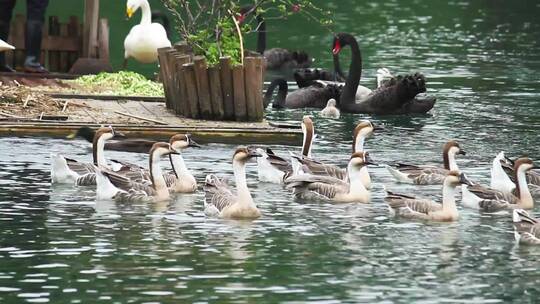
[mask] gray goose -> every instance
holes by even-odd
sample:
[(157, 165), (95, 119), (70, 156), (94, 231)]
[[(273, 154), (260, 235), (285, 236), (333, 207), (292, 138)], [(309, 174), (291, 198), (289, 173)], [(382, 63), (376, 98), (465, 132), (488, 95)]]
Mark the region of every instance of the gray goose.
[(51, 175), (52, 183), (74, 184), (79, 186), (96, 185), (96, 177), (95, 173), (97, 168), (101, 168), (110, 169), (105, 158), (104, 151), (104, 147), (108, 139), (117, 138), (124, 138), (123, 134), (119, 132), (115, 132), (112, 127), (102, 127), (95, 132), (92, 147), (93, 163), (86, 163), (67, 158), (59, 154), (51, 154), (52, 163), (51, 170)]
[(514, 235), (516, 240), (519, 244), (530, 245), (540, 245), (540, 224), (539, 220), (530, 216), (529, 213), (524, 210), (520, 209), (513, 209), (513, 215)]
[(435, 166), (417, 165), (399, 163), (393, 166), (387, 166), (388, 170), (397, 181), (403, 183), (407, 183), (421, 185), (425, 185), (440, 184), (444, 182), (445, 178), (450, 171), (459, 171), (455, 158), (456, 154), (462, 155), (466, 154), (456, 141), (451, 140), (443, 146), (443, 162), (444, 166), (443, 168)]
[(246, 164), (251, 158), (261, 156), (257, 152), (249, 148), (241, 147), (235, 151), (233, 158), (233, 170), (236, 183), (236, 193), (233, 193), (225, 181), (213, 174), (206, 175), (204, 190), (205, 192), (205, 199), (204, 204), (205, 210), (205, 214), (209, 216), (214, 216), (222, 218), (235, 219), (254, 219), (260, 217), (261, 213), (254, 202), (246, 182), (246, 177), (245, 168)]
[(409, 195), (399, 194), (388, 191), (385, 200), (388, 204), (391, 212), (396, 216), (408, 219), (420, 220), (443, 221), (456, 221), (459, 216), (455, 201), (455, 197), (456, 187), (460, 184), (470, 184), (465, 175), (457, 171), (450, 171), (446, 176), (443, 183), (443, 191), (442, 204), (437, 203), (429, 199), (424, 199)]

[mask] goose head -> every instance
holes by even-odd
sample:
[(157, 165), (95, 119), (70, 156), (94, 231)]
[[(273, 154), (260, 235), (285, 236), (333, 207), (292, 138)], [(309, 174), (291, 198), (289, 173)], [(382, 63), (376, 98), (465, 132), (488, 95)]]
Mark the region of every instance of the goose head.
[(147, 0), (129, 0), (127, 1), (126, 10), (126, 16), (129, 18), (131, 18), (136, 11), (142, 6), (144, 2), (147, 2)]
[(467, 177), (464, 173), (454, 170), (449, 172), (444, 181), (444, 184), (452, 187), (456, 187), (461, 184), (468, 185), (472, 186), (473, 184)]
[(444, 154), (455, 156), (457, 154), (462, 155), (466, 155), (466, 153), (460, 146), (457, 141), (453, 140), (450, 140), (452, 141), (448, 141), (443, 147), (443, 150)]
[(154, 144), (150, 150), (149, 154), (151, 159), (157, 159), (157, 158), (171, 154), (178, 154), (171, 146), (169, 143), (163, 142), (158, 142)]
[(262, 155), (255, 150), (251, 148), (247, 147), (241, 147), (237, 148), (233, 156), (233, 162), (237, 162), (243, 164), (244, 164), (248, 161), (254, 157), (261, 157)]
[(367, 120), (363, 120), (358, 123), (353, 132), (353, 152), (358, 152), (363, 151), (363, 140), (373, 134), (373, 131), (381, 128), (375, 128), (371, 121)]
[(532, 169), (536, 169), (535, 165), (534, 165), (532, 160), (528, 158), (524, 157), (517, 159), (514, 163), (514, 168), (515, 172), (526, 172)]
[(189, 147), (200, 147), (200, 145), (193, 140), (191, 136), (191, 134), (176, 134), (170, 138), (169, 145), (176, 151), (177, 151), (185, 149)]
[(350, 159), (348, 168), (354, 171), (358, 171), (363, 167), (370, 164), (373, 164), (368, 152), (356, 152), (352, 154)]
[(332, 98), (328, 100), (327, 103), (327, 107), (336, 107), (336, 100), (333, 98)]
[(110, 126), (108, 127), (102, 127), (97, 130), (94, 135), (94, 141), (96, 141), (99, 139), (103, 139), (108, 140), (113, 138), (118, 139), (124, 138), (126, 137), (123, 133), (116, 131)]
[(314, 138), (315, 134), (314, 133), (314, 127), (312, 119), (308, 116), (304, 116), (301, 125), (302, 131), (304, 135), (304, 139), (303, 144), (302, 153), (304, 156), (311, 157), (311, 150), (312, 142)]

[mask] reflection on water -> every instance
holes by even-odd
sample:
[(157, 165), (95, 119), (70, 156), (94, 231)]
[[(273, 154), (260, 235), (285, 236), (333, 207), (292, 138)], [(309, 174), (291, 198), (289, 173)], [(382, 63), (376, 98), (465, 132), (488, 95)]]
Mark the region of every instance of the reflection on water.
[[(365, 58), (365, 85), (373, 85), (375, 69), (382, 65), (398, 72), (420, 70), (426, 73), (430, 92), (436, 94), (439, 100), (431, 115), (395, 117), (344, 115), (341, 120), (322, 120), (316, 111), (289, 110), (269, 113), (269, 119), (298, 122), (305, 113), (315, 115), (318, 137), (313, 153), (319, 159), (344, 165), (351, 148), (351, 131), (359, 119), (368, 118), (384, 128), (367, 141), (366, 146), (380, 166), (370, 168), (374, 185), (371, 205), (297, 202), (279, 186), (257, 182), (253, 163), (248, 168), (248, 183), (264, 216), (252, 223), (204, 218), (201, 192), (176, 197), (172, 202), (153, 204), (122, 204), (95, 200), (95, 189), (49, 185), (49, 153), (60, 151), (79, 160), (91, 160), (86, 142), (39, 138), (0, 138), (0, 302), (98, 302), (301, 302), (431, 302), (471, 300), (475, 302), (523, 302), (538, 297), (538, 261), (540, 249), (515, 246), (509, 214), (479, 214), (473, 210), (460, 209), (461, 221), (448, 224), (409, 222), (390, 218), (383, 200), (384, 188), (430, 196), (441, 196), (438, 186), (419, 187), (396, 184), (382, 165), (396, 161), (417, 161), (441, 163), (441, 145), (448, 139), (458, 139), (469, 154), (458, 161), (459, 166), (474, 179), (487, 183), (491, 159), (501, 149), (512, 156), (527, 155), (539, 161), (538, 138), (540, 99), (538, 40), (540, 29), (536, 21), (540, 8), (534, 1), (508, 2), (453, 2), (445, 3), (388, 1), (367, 4), (354, 1), (338, 1), (324, 5), (335, 8), (338, 30), (354, 32), (360, 40)], [(207, 173), (232, 174), (230, 162), (233, 145), (211, 144), (198, 151), (186, 151), (185, 159), (201, 184)], [(286, 37), (271, 36), (271, 45), (293, 46), (301, 41), (324, 66), (330, 63), (325, 52), (332, 36), (309, 27), (287, 27), (292, 33)], [(146, 155), (109, 152), (110, 157), (130, 160), (146, 166)], [(282, 155), (299, 147), (276, 146), (274, 150)]]

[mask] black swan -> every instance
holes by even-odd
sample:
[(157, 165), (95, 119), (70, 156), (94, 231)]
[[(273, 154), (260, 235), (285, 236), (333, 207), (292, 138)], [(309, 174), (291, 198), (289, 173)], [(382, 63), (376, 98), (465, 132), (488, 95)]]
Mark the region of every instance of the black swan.
[(276, 87), (278, 87), (278, 92), (276, 97), (272, 104), (273, 108), (318, 108), (322, 109), (326, 107), (328, 100), (332, 98), (338, 100), (342, 87), (334, 84), (325, 85), (320, 83), (315, 82), (310, 86), (299, 89), (288, 94), (288, 86), (286, 80), (282, 78), (277, 78), (271, 82), (264, 96), (264, 107), (266, 108), (271, 101), (273, 92)]
[[(271, 70), (283, 70), (299, 68), (306, 68), (310, 66), (312, 61), (309, 55), (303, 51), (292, 51), (281, 48), (274, 48), (266, 50), (266, 24), (263, 18), (260, 14), (256, 13), (257, 29), (257, 52), (265, 57), (266, 61), (266, 69)], [(239, 23), (243, 22), (246, 16), (253, 12), (254, 8), (251, 6), (247, 6), (240, 9), (240, 15), (238, 18)]]

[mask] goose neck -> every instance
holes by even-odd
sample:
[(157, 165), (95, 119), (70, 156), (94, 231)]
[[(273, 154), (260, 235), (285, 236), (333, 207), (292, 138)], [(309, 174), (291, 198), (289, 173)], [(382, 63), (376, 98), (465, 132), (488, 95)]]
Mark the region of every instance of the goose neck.
[(141, 0), (141, 4), (140, 6), (142, 13), (141, 21), (140, 24), (143, 25), (150, 25), (151, 23), (151, 11), (150, 6), (147, 0)]
[(185, 163), (181, 154), (170, 154), (169, 156), (172, 167), (174, 172), (177, 177), (181, 176), (190, 175), (189, 169), (187, 167)]
[(530, 192), (527, 181), (526, 176), (526, 170), (519, 166), (515, 172), (517, 185), (516, 190), (516, 196), (518, 197), (520, 206), (525, 209), (532, 209), (534, 205), (534, 201)]
[(155, 190), (159, 192), (160, 191), (167, 190), (167, 188), (165, 180), (163, 176), (162, 171), (160, 164), (160, 156), (155, 154), (156, 153), (151, 153), (150, 158), (149, 165), (152, 183), (154, 187)]
[(455, 201), (455, 197), (456, 187), (445, 181), (443, 187), (443, 189), (442, 208), (444, 212), (448, 212), (457, 215), (458, 213)]
[(104, 136), (100, 136), (96, 138), (95, 137), (93, 144), (93, 164), (101, 168), (105, 168), (109, 169), (106, 159), (105, 160), (104, 150), (106, 139)]
[(302, 154), (303, 156), (311, 158), (311, 151), (314, 134), (313, 129), (310, 127), (307, 127), (303, 128), (303, 135), (304, 133), (303, 139)]
[(445, 152), (443, 155), (444, 168), (447, 170), (454, 171), (459, 171), (456, 160), (455, 159), (455, 152), (454, 152), (450, 150), (449, 151), (445, 151)]
[(242, 204), (252, 204), (253, 200), (250, 192), (247, 185), (245, 168), (245, 164), (244, 162), (233, 160), (233, 169), (236, 185), (238, 198), (238, 202)]
[(359, 132), (360, 133), (356, 136), (353, 147), (353, 153), (359, 152), (363, 152), (364, 150), (365, 136)]
[(347, 168), (348, 176), (350, 185), (349, 189), (349, 193), (352, 194), (360, 194), (364, 195), (368, 192), (364, 185), (362, 181), (362, 173), (367, 173), (367, 166), (363, 166), (360, 168), (355, 167), (349, 164)]

